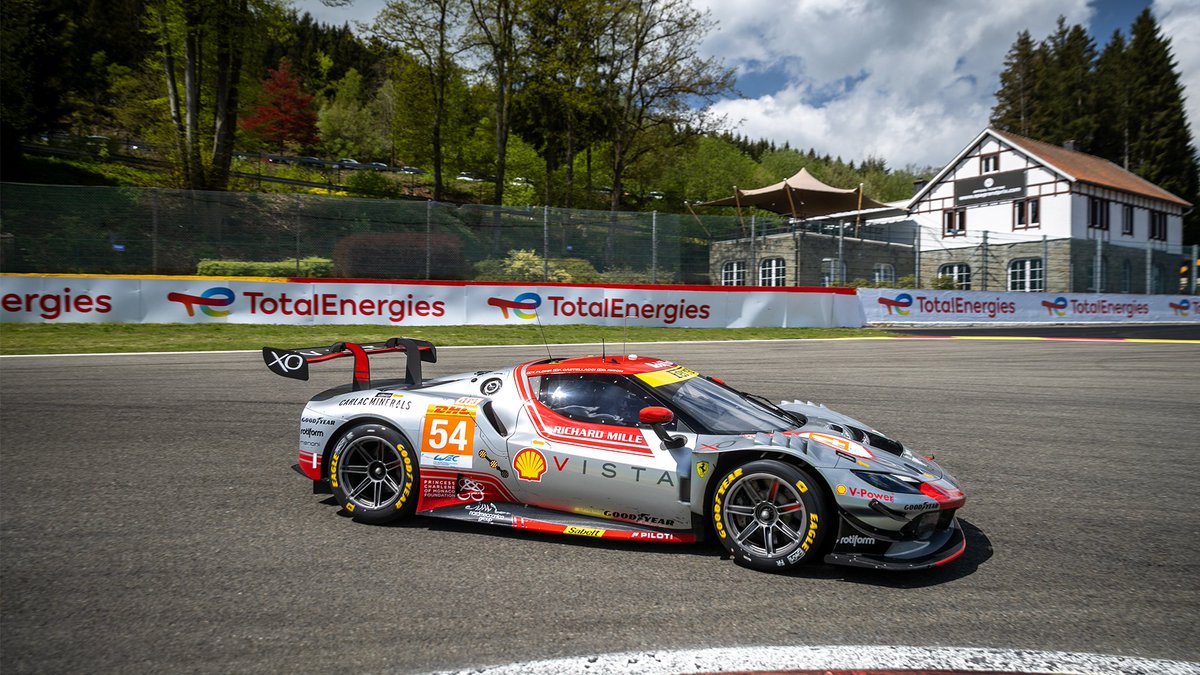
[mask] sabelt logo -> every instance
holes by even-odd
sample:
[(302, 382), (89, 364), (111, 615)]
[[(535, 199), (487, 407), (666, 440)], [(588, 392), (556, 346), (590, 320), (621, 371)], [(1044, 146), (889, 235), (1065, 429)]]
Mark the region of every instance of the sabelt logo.
[(228, 316), (232, 311), (217, 308), (228, 307), (234, 303), (236, 296), (232, 289), (225, 287), (215, 287), (206, 290), (198, 296), (182, 293), (172, 292), (167, 295), (168, 301), (184, 304), (188, 317), (195, 316), (195, 308), (198, 306), (202, 313), (210, 317), (218, 318)]
[(1066, 310), (1069, 303), (1065, 297), (1059, 296), (1053, 301), (1042, 300), (1040, 304), (1048, 310), (1048, 315), (1062, 317), (1066, 315)]
[(1187, 298), (1181, 300), (1177, 303), (1173, 302), (1168, 302), (1169, 306), (1173, 311), (1175, 315), (1185, 317), (1189, 316), (1190, 305), (1191, 303)]
[(878, 297), (878, 303), (888, 308), (888, 314), (892, 315), (894, 309), (896, 315), (905, 316), (909, 315), (911, 310), (907, 309), (913, 305), (913, 297), (907, 293), (901, 293), (894, 298)]
[(510, 300), (494, 297), (488, 299), (487, 304), (500, 309), (504, 318), (508, 320), (510, 309), (514, 317), (525, 320), (531, 320), (537, 317), (537, 310), (542, 304), (541, 296), (533, 292), (525, 292)]

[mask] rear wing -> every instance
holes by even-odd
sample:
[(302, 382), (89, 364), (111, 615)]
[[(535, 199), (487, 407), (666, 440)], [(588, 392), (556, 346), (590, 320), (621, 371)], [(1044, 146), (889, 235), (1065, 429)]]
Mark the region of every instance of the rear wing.
[(305, 381), (309, 379), (308, 364), (350, 356), (354, 357), (353, 391), (370, 388), (370, 368), (368, 355), (381, 353), (402, 352), (406, 354), (405, 382), (409, 385), (420, 385), (422, 381), (422, 362), (437, 363), (436, 347), (430, 341), (408, 338), (392, 338), (383, 343), (364, 344), (341, 342), (325, 347), (316, 347), (291, 350), (264, 346), (262, 352), (264, 362), (271, 371), (281, 376)]

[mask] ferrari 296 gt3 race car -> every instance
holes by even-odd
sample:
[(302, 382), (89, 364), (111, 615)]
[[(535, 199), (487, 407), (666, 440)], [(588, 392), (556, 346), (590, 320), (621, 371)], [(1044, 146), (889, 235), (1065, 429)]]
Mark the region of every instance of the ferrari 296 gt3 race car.
[[(314, 493), (330, 492), (356, 521), (378, 524), (417, 514), (537, 531), (608, 539), (687, 543), (713, 535), (739, 564), (762, 570), (785, 570), (812, 560), (872, 568), (917, 569), (944, 564), (964, 553), (966, 540), (955, 515), (966, 499), (953, 478), (934, 462), (864, 424), (811, 402), (785, 401), (778, 405), (668, 361), (635, 355), (552, 358), (497, 369), (423, 379), (422, 364), (436, 362), (436, 347), (427, 341), (397, 338), (374, 344), (339, 343), (326, 347), (297, 349), (263, 348), (264, 363), (278, 375), (307, 381), (309, 364), (344, 357), (354, 358), (353, 381), (313, 396), (301, 414), (297, 471), (312, 480)], [(405, 353), (405, 377), (371, 382), (369, 354)]]

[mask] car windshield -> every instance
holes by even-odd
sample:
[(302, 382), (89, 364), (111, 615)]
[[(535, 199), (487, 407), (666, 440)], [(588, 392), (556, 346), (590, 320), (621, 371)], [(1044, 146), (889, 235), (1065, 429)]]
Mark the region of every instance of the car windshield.
[(798, 427), (798, 422), (732, 389), (722, 386), (703, 377), (692, 377), (683, 381), (656, 387), (654, 392), (669, 401), (672, 407), (691, 418), (705, 433), (718, 434), (733, 434), (781, 431)]

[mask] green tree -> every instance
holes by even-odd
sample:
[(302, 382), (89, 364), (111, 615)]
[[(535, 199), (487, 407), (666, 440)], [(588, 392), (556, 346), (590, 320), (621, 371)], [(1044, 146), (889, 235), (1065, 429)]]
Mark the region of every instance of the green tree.
[(363, 78), (356, 69), (350, 68), (344, 77), (333, 84), (330, 92), (319, 112), (317, 125), (321, 133), (322, 145), (327, 156), (366, 158), (382, 156), (388, 144), (379, 127), (370, 117), (368, 106), (364, 100)]
[(542, 191), (546, 203), (571, 208), (576, 197), (575, 158), (585, 148), (589, 148), (603, 136), (604, 127), (596, 78), (599, 67), (598, 44), (617, 15), (608, 5), (594, 0), (527, 0), (521, 28), (526, 38), (528, 64), (521, 86), (514, 96), (513, 127), (516, 133), (536, 149), (544, 162), (547, 179)]
[(1042, 121), (1047, 125), (1040, 137), (1044, 141), (1059, 144), (1073, 140), (1081, 150), (1089, 150), (1096, 129), (1095, 111), (1094, 72), (1096, 53), (1094, 42), (1082, 26), (1074, 25), (1067, 29), (1064, 20), (1060, 16), (1057, 30), (1050, 40), (1050, 55), (1046, 80), (1048, 99), (1046, 104), (1051, 114)]
[(524, 10), (524, 0), (468, 0), (472, 21), (472, 31), (467, 37), (469, 43), (485, 55), (486, 69), (491, 79), (494, 101), (493, 118), (495, 183), (494, 188), (494, 203), (502, 204), (506, 175), (506, 157), (511, 123), (510, 114), (514, 89), (521, 70), (520, 54), (523, 49), (522, 36), (518, 29), (518, 18)]
[(696, 49), (714, 25), (709, 14), (696, 11), (687, 0), (629, 0), (617, 6), (616, 17), (603, 37), (599, 50), (601, 67), (599, 83), (603, 114), (607, 123), (607, 163), (612, 175), (611, 209), (620, 210), (623, 193), (622, 180), (628, 168), (666, 143), (677, 143), (714, 128), (718, 122), (709, 114), (707, 103), (733, 88), (733, 70), (725, 69), (717, 60), (700, 58)]
[(175, 140), (175, 152), (185, 184), (190, 188), (221, 190), (227, 186), (235, 139), (244, 63), (251, 48), (262, 48), (256, 36), (270, 34), (269, 22), (279, 14), (279, 0), (198, 0), (148, 0), (150, 26), (157, 43)]
[(1128, 169), (1129, 163), (1129, 139), (1133, 73), (1129, 72), (1130, 62), (1125, 40), (1119, 29), (1115, 31), (1097, 60), (1096, 71), (1096, 90), (1104, 94), (1096, 97), (1096, 113), (1097, 125), (1096, 134), (1089, 149), (1092, 154), (1108, 159)]
[[(1161, 35), (1157, 24), (1148, 7), (1133, 22), (1128, 50), (1129, 72), (1133, 75), (1130, 118), (1129, 169), (1140, 176), (1195, 204), (1199, 202), (1196, 149), (1193, 143), (1184, 108), (1184, 95), (1169, 39)], [(1200, 242), (1200, 216), (1193, 210), (1185, 221), (1185, 240), (1189, 243)]]
[(1027, 29), (1019, 32), (1016, 40), (1005, 57), (1004, 68), (1000, 75), (1000, 88), (996, 93), (997, 102), (991, 113), (990, 122), (995, 128), (1027, 136), (1032, 134), (1033, 114), (1036, 103), (1038, 89), (1042, 80), (1041, 57)]
[(433, 200), (442, 200), (444, 180), (443, 173), (443, 131), (449, 113), (447, 97), (457, 69), (456, 58), (463, 50), (461, 28), (464, 9), (463, 0), (389, 0), (371, 26), (371, 34), (386, 45), (397, 47), (406, 51), (411, 59), (407, 66), (420, 75), (428, 89), (430, 109), (430, 142), (434, 174)]

